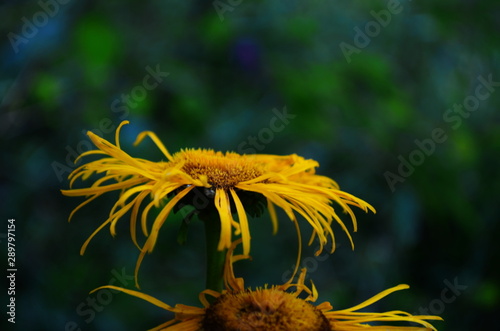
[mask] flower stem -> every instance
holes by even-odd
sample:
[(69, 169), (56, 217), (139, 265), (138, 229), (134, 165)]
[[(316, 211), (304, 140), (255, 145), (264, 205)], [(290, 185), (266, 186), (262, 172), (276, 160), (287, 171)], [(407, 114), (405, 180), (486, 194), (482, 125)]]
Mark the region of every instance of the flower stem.
[(218, 249), (218, 245), (220, 238), (220, 233), (221, 227), (219, 218), (217, 213), (202, 213), (204, 217), (200, 217), (205, 224), (206, 248), (207, 265), (206, 272), (206, 288), (219, 292), (221, 292), (223, 288), (223, 274), (225, 258), (227, 249), (220, 251)]

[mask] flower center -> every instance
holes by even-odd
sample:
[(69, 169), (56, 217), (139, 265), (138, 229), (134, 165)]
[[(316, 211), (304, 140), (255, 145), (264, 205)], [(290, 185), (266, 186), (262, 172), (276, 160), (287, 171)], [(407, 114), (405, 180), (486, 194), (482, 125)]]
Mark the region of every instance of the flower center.
[(202, 176), (207, 176), (208, 182), (216, 188), (226, 188), (233, 187), (239, 183), (255, 178), (263, 174), (263, 170), (261, 165), (247, 156), (229, 152), (224, 153), (211, 150), (193, 149), (184, 150), (174, 155), (174, 161), (184, 162), (182, 170), (195, 179), (199, 179)]
[(207, 308), (203, 322), (203, 330), (210, 331), (222, 331), (239, 330), (243, 331), (258, 330), (267, 330), (271, 331), (286, 330), (325, 331), (330, 330), (328, 321), (321, 311), (309, 303), (297, 297), (290, 293), (275, 288), (267, 289), (256, 289), (258, 290), (223, 294), (209, 307)]

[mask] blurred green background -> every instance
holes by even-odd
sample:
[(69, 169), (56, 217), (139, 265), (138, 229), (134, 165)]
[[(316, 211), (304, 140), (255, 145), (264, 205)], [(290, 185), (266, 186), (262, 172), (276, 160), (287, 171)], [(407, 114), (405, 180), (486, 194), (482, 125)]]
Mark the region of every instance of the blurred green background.
[[(111, 194), (83, 208), (69, 224), (66, 217), (83, 199), (63, 197), (58, 190), (69, 187), (66, 178), (76, 155), (90, 147), (85, 131), (93, 130), (112, 140), (115, 127), (124, 119), (132, 122), (122, 130), (122, 147), (132, 155), (161, 161), (162, 155), (150, 141), (133, 148), (134, 137), (142, 130), (154, 130), (173, 153), (183, 147), (201, 147), (250, 153), (297, 154), (320, 161), (319, 173), (337, 180), (342, 189), (368, 201), (378, 210), (376, 216), (358, 211), (359, 231), (353, 235), (356, 247), (353, 252), (340, 228), (335, 228), (339, 247), (333, 255), (313, 256), (316, 243), (306, 249), (302, 257), (320, 294), (319, 302), (330, 301), (335, 308), (348, 308), (391, 286), (406, 282), (412, 289), (393, 294), (371, 308), (377, 311), (400, 309), (413, 313), (434, 313), (446, 320), (434, 323), (439, 330), (495, 329), (499, 298), (498, 193), (500, 189), (498, 166), (500, 143), (500, 51), (500, 8), (496, 1), (448, 1), (165, 1), (161, 2), (44, 0), (38, 1), (5, 1), (0, 5), (1, 59), (0, 89), (1, 103), (1, 248), (6, 253), (5, 236), (8, 218), (16, 218), (17, 277), (16, 282), (17, 322), (14, 329), (2, 316), (2, 328), (25, 330), (145, 330), (170, 319), (172, 315), (148, 303), (121, 293), (87, 294), (90, 290), (110, 282), (133, 289), (132, 275), (137, 252), (130, 240), (127, 220), (123, 220), (114, 239), (107, 229), (95, 237), (84, 256), (78, 255), (82, 243), (105, 218), (116, 196)], [(175, 243), (182, 215), (173, 215), (162, 231), (158, 247), (145, 260), (139, 273), (142, 290), (169, 304), (199, 304), (197, 296), (204, 286), (203, 226), (194, 220), (185, 247)], [(253, 262), (241, 262), (236, 271), (252, 286), (283, 282), (295, 263), (296, 241), (293, 225), (281, 214), (279, 235), (272, 236), (268, 214), (251, 221)], [(6, 290), (1, 290), (3, 308), (7, 301)], [(279, 114), (289, 114), (281, 122), (273, 119)], [(304, 240), (310, 235), (309, 227), (303, 226)]]

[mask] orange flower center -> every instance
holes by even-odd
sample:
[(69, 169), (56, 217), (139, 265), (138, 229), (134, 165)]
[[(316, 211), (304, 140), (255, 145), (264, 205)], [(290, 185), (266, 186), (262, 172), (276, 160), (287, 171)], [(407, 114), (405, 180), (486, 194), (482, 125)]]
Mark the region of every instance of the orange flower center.
[(256, 178), (263, 174), (263, 166), (251, 158), (251, 157), (230, 152), (223, 153), (211, 150), (193, 149), (187, 149), (173, 155), (174, 162), (183, 162), (182, 170), (195, 179), (199, 179), (202, 176), (206, 176), (210, 184), (216, 188), (226, 188), (233, 187), (239, 183)]
[(232, 293), (227, 293), (220, 296), (216, 300), (211, 306), (207, 308), (203, 322), (203, 330), (210, 331), (220, 331), (239, 330), (243, 331), (258, 330), (267, 330), (271, 331), (286, 330), (325, 331), (330, 330), (329, 323), (325, 316), (314, 306), (290, 293), (274, 288), (269, 289), (265, 288), (254, 291), (247, 291)]

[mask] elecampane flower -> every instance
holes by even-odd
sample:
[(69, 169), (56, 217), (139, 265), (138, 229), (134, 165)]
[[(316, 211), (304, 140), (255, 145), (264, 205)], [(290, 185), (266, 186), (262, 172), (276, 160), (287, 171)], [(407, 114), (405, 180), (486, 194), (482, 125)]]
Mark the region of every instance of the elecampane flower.
[[(427, 320), (443, 320), (439, 317), (428, 315), (414, 315), (398, 310), (380, 313), (359, 311), (378, 301), (389, 294), (401, 290), (409, 288), (409, 285), (399, 285), (386, 290), (351, 308), (339, 310), (334, 310), (329, 302), (324, 302), (316, 306), (312, 304), (318, 299), (318, 292), (312, 282), (310, 287), (305, 285), (306, 269), (302, 269), (297, 283), (288, 282), (282, 285), (267, 286), (253, 290), (245, 288), (243, 278), (235, 278), (232, 265), (236, 261), (249, 257), (245, 255), (233, 256), (233, 249), (241, 240), (237, 240), (227, 253), (224, 276), (226, 290), (220, 293), (210, 290), (206, 290), (200, 293), (200, 298), (203, 308), (178, 304), (174, 307), (168, 305), (153, 297), (143, 293), (114, 286), (106, 286), (100, 287), (118, 290), (143, 299), (161, 308), (175, 313), (175, 318), (150, 330), (187, 331), (220, 331), (239, 330), (244, 331), (261, 330), (276, 331), (281, 330), (326, 331), (377, 330), (383, 331), (437, 330)], [(422, 327), (386, 325), (371, 325), (379, 322), (409, 322), (421, 325)], [(215, 299), (210, 302), (207, 298), (207, 294)], [(301, 299), (302, 294), (307, 296)]]
[[(184, 149), (172, 155), (153, 132), (146, 131), (139, 134), (134, 144), (138, 144), (146, 137), (150, 137), (167, 159), (163, 161), (155, 162), (131, 156), (121, 149), (119, 138), (120, 130), (129, 121), (123, 121), (117, 129), (114, 144), (88, 131), (88, 136), (97, 148), (80, 155), (76, 162), (88, 156), (97, 155), (103, 158), (85, 163), (77, 168), (69, 175), (70, 189), (61, 191), (66, 196), (84, 196), (88, 199), (74, 209), (69, 218), (82, 207), (107, 192), (119, 191), (120, 195), (106, 219), (84, 243), (81, 250), (82, 255), (89, 242), (100, 230), (109, 224), (111, 234), (115, 235), (117, 221), (130, 211), (130, 231), (133, 242), (141, 251), (136, 267), (136, 274), (145, 254), (152, 251), (158, 238), (159, 231), (172, 211), (185, 205), (193, 205), (200, 214), (212, 207), (220, 219), (221, 228), (218, 249), (223, 250), (231, 246), (233, 234), (242, 238), (244, 254), (250, 254), (250, 234), (247, 213), (262, 205), (268, 207), (275, 234), (278, 228), (276, 206), (284, 211), (289, 219), (297, 224), (297, 215), (302, 216), (312, 228), (310, 243), (317, 237), (320, 244), (318, 255), (330, 238), (333, 252), (335, 244), (332, 222), (338, 223), (349, 238), (353, 247), (352, 238), (349, 231), (332, 206), (332, 202), (337, 203), (343, 212), (349, 214), (356, 232), (356, 219), (351, 206), (375, 212), (372, 206), (357, 197), (340, 190), (336, 182), (329, 178), (315, 173), (318, 162), (294, 154), (286, 156), (268, 155), (242, 155), (231, 152), (224, 153), (205, 149)], [(142, 248), (138, 243), (136, 229), (139, 218), (142, 231), (147, 238)], [(80, 179), (86, 182), (93, 177), (93, 183), (87, 188), (73, 188), (75, 181)], [(153, 207), (161, 209), (151, 225), (148, 224), (148, 215)]]

